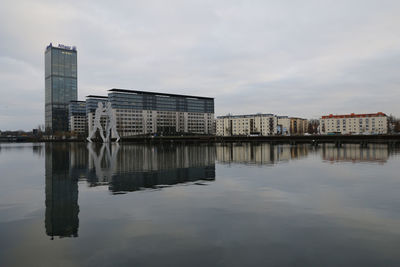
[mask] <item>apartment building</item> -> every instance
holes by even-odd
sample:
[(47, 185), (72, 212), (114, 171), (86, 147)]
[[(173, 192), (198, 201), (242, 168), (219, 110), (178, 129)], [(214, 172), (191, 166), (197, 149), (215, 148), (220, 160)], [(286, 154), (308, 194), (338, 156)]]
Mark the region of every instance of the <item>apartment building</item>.
[(294, 117), (290, 118), (290, 134), (293, 135), (302, 135), (307, 132), (308, 125), (308, 121), (309, 120), (300, 118), (299, 118)]
[(388, 122), (386, 114), (379, 112), (378, 113), (366, 114), (355, 114), (353, 113), (345, 115), (332, 115), (322, 116), (320, 120), (320, 134), (330, 134), (334, 133), (341, 134), (387, 134)]
[(282, 135), (286, 135), (290, 134), (290, 130), (291, 120), (288, 116), (278, 116), (277, 119), (277, 134)]
[(250, 114), (246, 115), (233, 115), (221, 116), (217, 117), (216, 122), (216, 135), (221, 136), (228, 136), (251, 135), (259, 135), (264, 136), (277, 134), (277, 117), (272, 114)]

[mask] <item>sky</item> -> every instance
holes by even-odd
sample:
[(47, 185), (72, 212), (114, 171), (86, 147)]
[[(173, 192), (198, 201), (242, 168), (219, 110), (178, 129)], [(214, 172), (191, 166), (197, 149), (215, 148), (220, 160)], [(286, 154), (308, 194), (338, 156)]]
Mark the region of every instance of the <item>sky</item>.
[(78, 99), (83, 101), (88, 94), (106, 95), (108, 89), (118, 88), (215, 97), (215, 115), (257, 113), (268, 113), (309, 118), (318, 118), (322, 115), (332, 114), (385, 112), (400, 117), (400, 1), (396, 0), (215, 0), (162, 0), (128, 1), (82, 0), (78, 1), (16, 0), (1, 0), (0, 5), (0, 130), (30, 130), (44, 123), (44, 50), (49, 43), (76, 46), (78, 53)]

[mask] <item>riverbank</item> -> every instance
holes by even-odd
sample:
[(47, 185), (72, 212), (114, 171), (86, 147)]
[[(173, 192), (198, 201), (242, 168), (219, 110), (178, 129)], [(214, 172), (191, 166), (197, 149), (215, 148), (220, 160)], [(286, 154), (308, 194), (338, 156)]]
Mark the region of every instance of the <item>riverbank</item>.
[[(365, 145), (371, 143), (398, 145), (400, 144), (400, 135), (304, 135), (298, 136), (231, 136), (227, 137), (215, 136), (158, 136), (156, 137), (142, 136), (122, 137), (121, 142), (153, 143), (175, 142), (192, 143), (226, 143), (249, 142), (267, 142), (273, 144), (307, 144), (305, 143), (316, 145), (324, 143), (332, 143), (338, 146), (342, 144), (356, 144)], [(20, 137), (18, 138), (3, 139), (2, 142), (87, 142), (86, 139), (62, 139), (54, 140), (56, 139), (30, 138), (32, 137), (26, 138)]]

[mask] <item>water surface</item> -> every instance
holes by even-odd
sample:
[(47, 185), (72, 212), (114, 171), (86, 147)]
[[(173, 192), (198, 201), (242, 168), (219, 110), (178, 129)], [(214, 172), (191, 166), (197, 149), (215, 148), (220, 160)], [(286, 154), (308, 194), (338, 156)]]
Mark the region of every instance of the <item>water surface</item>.
[(136, 144), (104, 145), (72, 143), (36, 144), (3, 144), (0, 149), (0, 266), (400, 266), (400, 254), (398, 250), (400, 242), (400, 150), (383, 145), (370, 145), (366, 148), (351, 144), (338, 149), (329, 145), (317, 147), (261, 144), (193, 145), (146, 145)]

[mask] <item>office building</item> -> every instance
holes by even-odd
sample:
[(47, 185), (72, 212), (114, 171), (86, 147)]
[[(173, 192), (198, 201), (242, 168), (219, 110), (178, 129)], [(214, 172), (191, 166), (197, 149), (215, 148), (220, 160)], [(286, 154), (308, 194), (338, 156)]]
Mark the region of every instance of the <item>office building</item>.
[(252, 135), (259, 135), (264, 136), (273, 135), (277, 134), (277, 116), (270, 114), (251, 114), (247, 115), (231, 115), (221, 116), (217, 117), (216, 122), (216, 136), (229, 136)]
[(84, 101), (71, 101), (69, 105), (69, 131), (77, 135), (86, 135), (87, 131), (87, 127), (86, 106), (86, 102)]
[[(120, 136), (127, 136), (153, 134), (159, 135), (200, 134), (210, 135), (215, 134), (214, 125), (214, 98), (151, 92), (133, 90), (117, 89), (110, 89), (108, 96), (108, 101), (110, 101), (117, 120), (117, 130)], [(89, 124), (91, 124), (91, 118), (89, 118)]]
[(320, 120), (320, 133), (323, 134), (386, 134), (388, 129), (388, 125), (387, 116), (381, 112), (376, 113), (368, 114), (355, 114), (353, 113), (345, 115), (332, 115), (322, 116)]
[(69, 122), (68, 118), (69, 112), (68, 104), (72, 101), (77, 101), (77, 52), (75, 47), (70, 47), (62, 45), (55, 47), (50, 43), (45, 52), (45, 128), (47, 133), (52, 134), (59, 132), (68, 132)]

